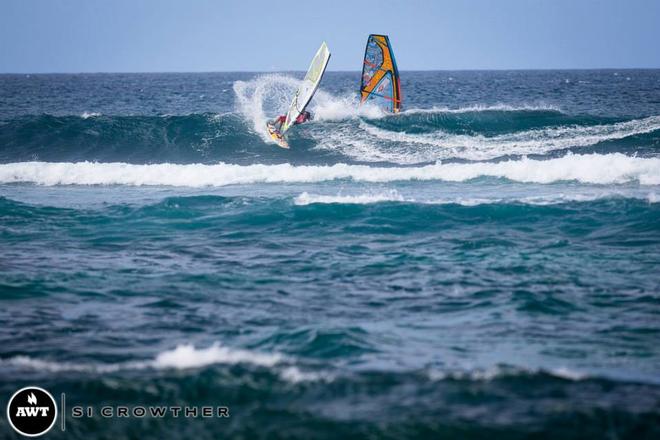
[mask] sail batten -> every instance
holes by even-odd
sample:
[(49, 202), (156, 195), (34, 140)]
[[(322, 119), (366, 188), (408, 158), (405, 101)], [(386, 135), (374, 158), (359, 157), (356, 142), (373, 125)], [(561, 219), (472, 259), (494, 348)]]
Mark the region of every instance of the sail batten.
[(401, 96), (399, 74), (393, 52), (387, 35), (383, 35), (371, 34), (368, 39), (365, 51), (360, 90), (360, 102), (373, 101), (373, 103), (393, 113), (399, 112), (401, 108)]

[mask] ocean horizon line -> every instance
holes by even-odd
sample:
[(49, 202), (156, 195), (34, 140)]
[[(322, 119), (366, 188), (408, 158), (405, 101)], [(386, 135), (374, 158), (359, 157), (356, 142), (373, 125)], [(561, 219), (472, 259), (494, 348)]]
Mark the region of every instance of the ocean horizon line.
[[(38, 72), (0, 72), (0, 75), (6, 76), (19, 75), (93, 75), (116, 74), (216, 74), (220, 73), (225, 74), (268, 74), (291, 73), (305, 73), (305, 70), (223, 70), (177, 71), (174, 70), (170, 71), (74, 71), (66, 72), (62, 71)], [(583, 68), (509, 68), (475, 69), (400, 69), (401, 72), (409, 72), (413, 73), (420, 72), (536, 72), (559, 71), (647, 71), (660, 70), (660, 67), (605, 67)], [(360, 73), (360, 70), (336, 70), (328, 69), (325, 73)]]

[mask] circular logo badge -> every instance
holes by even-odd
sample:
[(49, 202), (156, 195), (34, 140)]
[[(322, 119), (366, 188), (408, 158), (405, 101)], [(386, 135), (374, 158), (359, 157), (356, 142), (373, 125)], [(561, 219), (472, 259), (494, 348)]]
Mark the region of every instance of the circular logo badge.
[(25, 436), (34, 437), (42, 435), (49, 431), (55, 423), (57, 416), (57, 407), (54, 397), (47, 391), (38, 387), (25, 387), (13, 394), (9, 401), (7, 408), (7, 416), (12, 428), (20, 434)]

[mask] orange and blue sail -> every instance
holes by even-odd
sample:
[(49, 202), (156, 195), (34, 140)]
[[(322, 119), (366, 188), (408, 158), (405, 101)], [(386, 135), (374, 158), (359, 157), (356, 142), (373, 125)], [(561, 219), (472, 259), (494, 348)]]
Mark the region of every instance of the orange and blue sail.
[(399, 74), (394, 54), (387, 35), (381, 35), (371, 34), (368, 39), (365, 51), (360, 90), (360, 104), (369, 101), (384, 109), (393, 113), (399, 112), (401, 108), (401, 94)]

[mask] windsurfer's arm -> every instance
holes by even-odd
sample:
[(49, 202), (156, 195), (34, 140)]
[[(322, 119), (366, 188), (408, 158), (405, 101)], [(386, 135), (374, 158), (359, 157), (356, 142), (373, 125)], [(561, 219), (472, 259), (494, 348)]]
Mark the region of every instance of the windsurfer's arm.
[(270, 124), (276, 127), (280, 128), (285, 121), (285, 116), (279, 116), (273, 119), (274, 120), (269, 121)]

